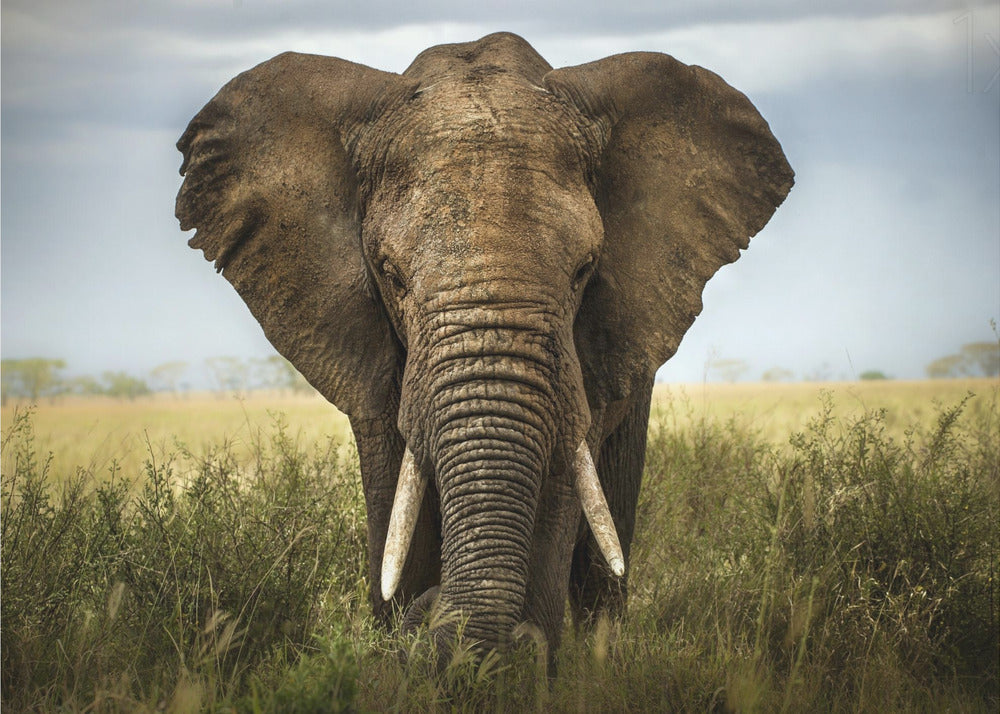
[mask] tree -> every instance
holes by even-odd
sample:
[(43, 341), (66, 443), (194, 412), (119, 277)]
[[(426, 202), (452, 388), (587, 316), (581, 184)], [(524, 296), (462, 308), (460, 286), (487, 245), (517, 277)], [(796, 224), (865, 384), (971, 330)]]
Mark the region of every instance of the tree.
[(72, 378), (66, 381), (66, 385), (69, 392), (73, 394), (89, 396), (94, 395), (103, 394), (106, 390), (97, 379), (89, 375), (80, 375)]
[(781, 367), (772, 367), (764, 372), (761, 377), (762, 381), (770, 383), (790, 381), (794, 378), (794, 374), (791, 370)]
[(977, 342), (963, 345), (958, 354), (948, 355), (937, 359), (926, 366), (926, 372), (929, 378), (952, 378), (962, 376), (978, 376), (995, 377), (1000, 375), (1000, 343), (994, 342)]
[(149, 376), (154, 391), (163, 391), (174, 393), (178, 392), (178, 384), (181, 378), (188, 368), (188, 363), (183, 361), (172, 361), (157, 366), (150, 371)]
[(106, 385), (104, 391), (108, 395), (117, 398), (125, 398), (132, 400), (139, 396), (149, 394), (150, 390), (146, 382), (123, 371), (109, 371), (103, 373), (102, 378)]
[(40, 397), (58, 393), (61, 387), (59, 372), (67, 366), (63, 359), (28, 358), (17, 360), (3, 360), (0, 364), (0, 382), (2, 382), (2, 393), (4, 402), (9, 397), (19, 397), (36, 400)]
[(287, 390), (294, 392), (314, 392), (313, 388), (290, 362), (280, 355), (274, 355), (254, 361), (254, 366), (257, 377), (257, 383), (264, 388)]
[(238, 392), (247, 388), (249, 380), (249, 369), (247, 364), (237, 357), (227, 356), (208, 358), (205, 362), (214, 382), (219, 393), (230, 392)]
[(879, 370), (866, 370), (859, 375), (860, 380), (865, 381), (886, 380), (890, 378), (883, 372)]
[(724, 381), (732, 383), (736, 381), (748, 370), (748, 366), (746, 362), (739, 359), (724, 358), (720, 359), (714, 359), (710, 364), (710, 369), (718, 374)]
[(980, 374), (987, 377), (994, 377), (1000, 375), (1000, 342), (977, 342), (964, 345), (961, 350), (960, 354), (965, 363), (970, 374)]
[(925, 370), (928, 377), (933, 379), (950, 378), (959, 376), (963, 373), (964, 365), (964, 361), (960, 355), (950, 355), (939, 358), (928, 364)]

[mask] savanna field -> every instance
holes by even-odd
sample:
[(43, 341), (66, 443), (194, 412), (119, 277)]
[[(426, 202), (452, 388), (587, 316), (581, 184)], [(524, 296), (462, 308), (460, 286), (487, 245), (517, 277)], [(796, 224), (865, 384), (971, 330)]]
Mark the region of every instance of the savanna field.
[(159, 396), (127, 401), (69, 397), (32, 406), (8, 403), (2, 410), (2, 636), (2, 706), (4, 711), (114, 712), (533, 711), (558, 712), (853, 711), (996, 712), (998, 708), (1000, 521), (1000, 383), (985, 379), (811, 384), (656, 386), (644, 484), (631, 560), (627, 619), (576, 632), (567, 623), (554, 680), (546, 677), (544, 653), (529, 640), (509, 656), (475, 663), (461, 647), (440, 677), (415, 639), (389, 636), (374, 627), (369, 614), (363, 496), (347, 420), (319, 398), (255, 393), (243, 397)]

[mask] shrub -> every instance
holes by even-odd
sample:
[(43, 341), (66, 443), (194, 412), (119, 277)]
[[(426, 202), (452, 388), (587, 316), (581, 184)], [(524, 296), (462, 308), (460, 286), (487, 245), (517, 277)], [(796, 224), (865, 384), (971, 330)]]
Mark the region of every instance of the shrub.
[(898, 443), (886, 435), (884, 411), (872, 411), (848, 421), (834, 421), (832, 401), (826, 397), (822, 413), (784, 449), (761, 442), (747, 424), (700, 421), (688, 432), (669, 429), (670, 412), (651, 431), (644, 491), (640, 499), (639, 540), (633, 553), (633, 595), (629, 611), (643, 623), (637, 629), (681, 641), (671, 655), (675, 660), (689, 650), (718, 667), (712, 701), (701, 688), (700, 709), (723, 701), (729, 708), (860, 709), (954, 708), (956, 699), (997, 703), (998, 597), (995, 575), (999, 567), (1000, 459), (994, 403), (976, 422), (962, 421), (967, 401), (940, 410), (936, 429)]
[(958, 425), (966, 401), (941, 411), (936, 429), (918, 445), (913, 434), (901, 445), (884, 435), (884, 411), (869, 413), (838, 430), (826, 410), (805, 432), (792, 438), (795, 454), (781, 487), (786, 490), (787, 511), (780, 522), (789, 577), (818, 577), (821, 589), (819, 641), (828, 637), (826, 656), (836, 668), (867, 668), (874, 653), (898, 659), (908, 672), (920, 679), (950, 673), (983, 678), (995, 687), (997, 679), (996, 587), (993, 580), (998, 564), (997, 513), (997, 447), (971, 438)]
[(866, 370), (859, 375), (859, 379), (863, 381), (877, 381), (890, 379), (885, 373), (879, 370)]
[(23, 709), (107, 701), (163, 702), (180, 696), (203, 704), (244, 691), (251, 671), (260, 679), (269, 661), (288, 662), (309, 646), (318, 624), (334, 609), (336, 617), (345, 618), (356, 608), (366, 560), (363, 509), (355, 467), (340, 463), (334, 443), (307, 454), (287, 436), (280, 422), (268, 443), (257, 443), (257, 461), (250, 467), (239, 467), (226, 444), (198, 458), (180, 446), (178, 453), (158, 461), (151, 453), (144, 472), (134, 483), (114, 469), (111, 479), (100, 485), (84, 470), (60, 484), (34, 450), (29, 413), (19, 413), (4, 436), (2, 589), (3, 593), (3, 697), (7, 706)]

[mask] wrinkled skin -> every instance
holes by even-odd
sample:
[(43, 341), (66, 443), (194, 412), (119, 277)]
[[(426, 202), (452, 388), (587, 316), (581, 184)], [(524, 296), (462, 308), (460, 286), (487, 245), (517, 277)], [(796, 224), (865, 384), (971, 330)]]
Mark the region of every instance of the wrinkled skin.
[[(703, 285), (720, 266), (735, 260), (789, 192), (794, 176), (767, 125), (745, 97), (711, 73), (654, 53), (632, 53), (555, 71), (520, 37), (499, 33), (471, 43), (435, 47), (423, 52), (401, 76), (332, 58), (285, 53), (235, 78), (194, 118), (178, 145), (185, 156), (176, 210), (183, 229), (198, 228), (192, 241), (238, 290), (272, 342), (324, 396), (348, 415), (358, 444), (367, 509), (372, 607), (382, 622), (416, 600), (406, 619), (414, 623), (434, 599), (468, 618), (465, 633), (490, 648), (506, 645), (520, 622), (532, 623), (556, 649), (567, 598), (576, 622), (624, 608), (628, 578), (612, 575), (582, 516), (571, 464), (577, 445), (589, 444), (627, 564), (642, 470), (653, 376), (700, 312)], [(379, 595), (380, 572), (397, 476), (407, 446), (428, 483), (398, 589), (388, 603)]]

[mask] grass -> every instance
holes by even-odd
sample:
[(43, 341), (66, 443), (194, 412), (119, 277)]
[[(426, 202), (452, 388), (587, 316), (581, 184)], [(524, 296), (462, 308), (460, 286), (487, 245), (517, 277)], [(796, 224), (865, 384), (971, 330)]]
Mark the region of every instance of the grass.
[[(79, 466), (100, 478), (114, 467), (128, 474), (140, 473), (150, 451), (163, 456), (170, 453), (180, 443), (201, 451), (226, 442), (239, 460), (250, 460), (256, 431), (269, 426), (275, 414), (282, 414), (290, 433), (308, 444), (331, 436), (344, 445), (352, 439), (347, 418), (320, 397), (272, 392), (255, 392), (242, 395), (197, 394), (181, 396), (158, 394), (129, 401), (100, 397), (61, 397), (38, 404), (33, 419), (36, 447), (41, 453), (52, 454), (52, 474), (73, 474)], [(724, 420), (736, 415), (768, 441), (785, 443), (790, 433), (802, 429), (820, 408), (819, 393), (824, 390), (835, 395), (836, 416), (845, 416), (867, 409), (885, 408), (887, 428), (898, 438), (910, 425), (934, 419), (936, 404), (955, 403), (970, 391), (987, 393), (997, 382), (978, 378), (914, 382), (865, 382), (818, 385), (809, 383), (656, 385), (653, 411), (683, 404), (673, 415), (678, 427), (686, 428), (702, 418)], [(15, 410), (28, 405), (12, 402), (0, 409), (0, 423), (10, 424)], [(978, 418), (978, 410), (988, 408), (987, 400), (976, 400), (969, 405), (970, 416)]]
[[(895, 438), (903, 438), (906, 430), (916, 425), (931, 425), (936, 417), (940, 405), (957, 403), (970, 392), (988, 396), (997, 386), (997, 380), (969, 378), (948, 380), (839, 382), (821, 384), (807, 383), (756, 383), (673, 385), (660, 384), (655, 387), (653, 410), (670, 408), (675, 402), (684, 405), (672, 416), (678, 426), (687, 427), (704, 418), (724, 421), (736, 416), (766, 440), (777, 443), (787, 443), (789, 435), (806, 428), (810, 420), (819, 414), (824, 406), (819, 396), (825, 393), (833, 395), (833, 417), (845, 418), (868, 411), (885, 409), (884, 422), (887, 433)], [(966, 418), (979, 419), (994, 406), (988, 398), (970, 401), (965, 411)]]
[[(99, 477), (113, 468), (128, 474), (140, 473), (150, 451), (162, 455), (171, 453), (179, 442), (193, 449), (207, 450), (226, 442), (236, 458), (244, 462), (252, 457), (259, 428), (270, 426), (274, 415), (284, 414), (290, 431), (305, 442), (321, 441), (331, 435), (345, 445), (351, 438), (347, 418), (320, 397), (282, 393), (256, 392), (248, 395), (197, 394), (180, 396), (159, 394), (128, 401), (101, 397), (62, 397), (38, 404), (33, 418), (36, 446), (40, 452), (52, 455), (51, 471), (55, 474), (73, 474), (78, 466)], [(26, 404), (11, 403), (3, 408), (0, 418), (5, 425), (11, 423), (15, 410), (25, 408)]]
[[(219, 401), (229, 417), (176, 411), (174, 424), (204, 424), (192, 448), (173, 438), (169, 420), (152, 432), (139, 466), (123, 466), (112, 453), (98, 473), (84, 454), (78, 470), (58, 466), (42, 426), (55, 405), (3, 414), (2, 545), (2, 698), (9, 711), (960, 711), (998, 710), (998, 569), (1000, 565), (1000, 405), (995, 381), (964, 384), (851, 386), (822, 393), (796, 384), (757, 392), (741, 385), (658, 391), (635, 544), (628, 618), (578, 633), (567, 627), (554, 681), (544, 677), (544, 655), (529, 641), (509, 656), (476, 662), (461, 647), (442, 676), (431, 676), (435, 658), (415, 645), (424, 632), (403, 641), (375, 629), (367, 611), (363, 505), (355, 457), (341, 439), (321, 438), (315, 424), (340, 418), (288, 403), (286, 416), (269, 416), (254, 403)], [(137, 402), (130, 428), (134, 434), (145, 418)]]

